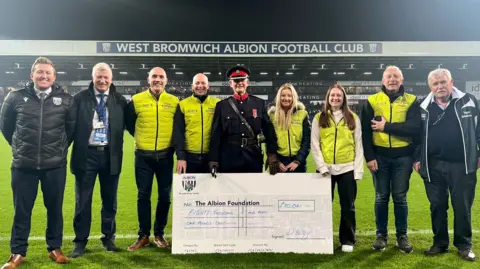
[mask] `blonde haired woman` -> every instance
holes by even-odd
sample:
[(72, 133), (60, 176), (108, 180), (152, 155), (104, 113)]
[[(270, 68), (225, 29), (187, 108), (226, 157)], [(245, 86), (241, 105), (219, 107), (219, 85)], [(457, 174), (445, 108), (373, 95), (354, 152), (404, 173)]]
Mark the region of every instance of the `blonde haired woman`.
[(293, 85), (288, 83), (281, 86), (278, 91), (275, 100), (275, 105), (269, 109), (269, 115), (274, 126), (277, 137), (277, 142), (278, 146), (277, 155), (280, 162), (280, 172), (306, 172), (306, 159), (310, 150), (310, 123), (308, 117), (308, 113), (302, 103), (298, 101), (298, 95)]
[(318, 172), (325, 176), (331, 175), (332, 199), (333, 201), (335, 185), (338, 185), (338, 192), (340, 200), (341, 210), (341, 217), (339, 231), (339, 237), (343, 252), (352, 252), (356, 239), (356, 234), (355, 201), (357, 193), (357, 187), (356, 180), (363, 178), (363, 149), (361, 135), (361, 124), (357, 115), (349, 109), (347, 102), (347, 97), (344, 88), (338, 84), (334, 84), (328, 89), (323, 110), (316, 115), (312, 123), (312, 132), (311, 137), (312, 155)]

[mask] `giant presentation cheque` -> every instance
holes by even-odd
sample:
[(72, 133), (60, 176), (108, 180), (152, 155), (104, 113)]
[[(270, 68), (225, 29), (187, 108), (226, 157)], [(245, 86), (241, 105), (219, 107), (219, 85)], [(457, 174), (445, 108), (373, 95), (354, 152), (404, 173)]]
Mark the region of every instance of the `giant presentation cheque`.
[(319, 174), (278, 174), (274, 176), (263, 174), (219, 174), (217, 178), (213, 178), (208, 174), (187, 174), (174, 176), (173, 191), (172, 254), (204, 253), (236, 253), (269, 252), (319, 253), (332, 254), (333, 248), (331, 185), (330, 177), (323, 177)]

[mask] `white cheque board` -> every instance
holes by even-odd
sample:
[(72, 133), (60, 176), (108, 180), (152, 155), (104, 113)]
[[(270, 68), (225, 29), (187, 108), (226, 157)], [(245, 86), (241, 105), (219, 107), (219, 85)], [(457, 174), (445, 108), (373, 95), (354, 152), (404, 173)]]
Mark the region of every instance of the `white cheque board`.
[(187, 174), (174, 176), (173, 191), (172, 254), (204, 253), (249, 253), (253, 252), (296, 253), (314, 253), (333, 254), (332, 206), (330, 177), (323, 177), (319, 174), (309, 174), (305, 173), (291, 174), (282, 173), (274, 176), (264, 173), (257, 174), (219, 174), (217, 178), (212, 178), (210, 174)]

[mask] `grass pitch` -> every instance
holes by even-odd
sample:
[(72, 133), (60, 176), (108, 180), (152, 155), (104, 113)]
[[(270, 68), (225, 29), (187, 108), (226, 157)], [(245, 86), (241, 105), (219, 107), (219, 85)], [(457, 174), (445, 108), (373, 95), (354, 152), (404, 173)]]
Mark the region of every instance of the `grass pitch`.
[[(334, 255), (289, 254), (244, 254), (172, 255), (169, 250), (150, 247), (133, 252), (127, 252), (126, 248), (135, 241), (137, 232), (136, 200), (137, 196), (134, 175), (133, 139), (127, 133), (124, 148), (124, 163), (118, 190), (117, 246), (123, 250), (118, 253), (108, 253), (102, 248), (100, 240), (100, 213), (101, 203), (98, 184), (96, 184), (93, 201), (93, 217), (91, 236), (87, 247), (88, 251), (83, 257), (76, 259), (65, 265), (57, 265), (48, 259), (44, 240), (46, 224), (46, 212), (40, 190), (32, 216), (32, 226), (26, 262), (20, 268), (210, 268), (362, 268), (478, 268), (480, 262), (471, 263), (461, 260), (453, 246), (448, 254), (436, 257), (425, 257), (422, 252), (432, 244), (432, 238), (429, 206), (422, 179), (414, 172), (411, 178), (408, 196), (409, 208), (409, 237), (415, 251), (410, 254), (402, 254), (395, 248), (394, 231), (393, 206), (390, 207), (390, 218), (389, 222), (390, 238), (388, 248), (380, 253), (372, 251), (371, 245), (375, 237), (375, 226), (373, 209), (374, 201), (374, 191), (371, 176), (367, 170), (363, 179), (358, 182), (358, 194), (356, 202), (358, 241), (353, 253), (344, 254), (339, 250), (338, 236), (334, 236), (336, 250)], [(0, 228), (0, 264), (6, 261), (10, 253), (9, 240), (13, 216), (13, 205), (10, 176), (11, 150), (2, 136), (0, 144), (0, 214), (2, 221)], [(74, 176), (68, 173), (64, 204), (64, 242), (63, 251), (68, 255), (73, 247), (73, 216), (75, 204)], [(480, 250), (478, 242), (480, 238), (480, 213), (478, 194), (472, 210), (473, 238), (474, 250), (479, 256)], [(338, 198), (334, 202), (333, 219), (334, 231), (338, 231), (339, 215)], [(310, 157), (308, 163), (308, 172), (316, 171)], [(453, 213), (450, 208), (449, 213), (450, 229), (453, 229)], [(156, 200), (156, 184), (154, 184), (152, 201)], [(166, 229), (166, 234), (171, 235), (170, 221)]]

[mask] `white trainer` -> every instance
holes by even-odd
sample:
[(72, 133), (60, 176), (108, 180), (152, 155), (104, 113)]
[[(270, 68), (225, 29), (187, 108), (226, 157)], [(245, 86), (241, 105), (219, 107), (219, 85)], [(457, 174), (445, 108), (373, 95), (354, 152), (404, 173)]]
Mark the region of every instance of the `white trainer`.
[(353, 252), (353, 246), (351, 245), (342, 245), (342, 252)]

